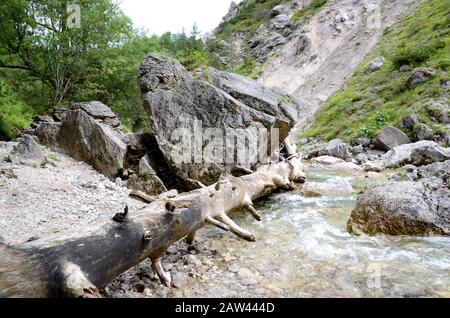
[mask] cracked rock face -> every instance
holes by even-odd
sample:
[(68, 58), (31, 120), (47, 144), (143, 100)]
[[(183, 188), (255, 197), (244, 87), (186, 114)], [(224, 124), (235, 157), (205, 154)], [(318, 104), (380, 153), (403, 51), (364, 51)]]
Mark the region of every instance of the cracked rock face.
[(418, 182), (401, 182), (393, 181), (378, 185), (371, 186), (364, 191), (358, 199), (357, 205), (348, 222), (348, 231), (352, 233), (359, 234), (365, 233), (371, 235), (377, 234), (426, 236), (431, 235), (450, 235), (450, 191), (442, 180), (434, 177), (435, 178), (424, 179)]
[(106, 124), (100, 123), (83, 111), (76, 109), (68, 112), (66, 119), (63, 123), (60, 130), (58, 142), (61, 149), (67, 154), (78, 160), (82, 160), (87, 162), (93, 166), (96, 170), (100, 171), (108, 177), (113, 178), (117, 177), (120, 172), (124, 167), (123, 165), (127, 147), (123, 140), (123, 134)]
[[(208, 185), (214, 183), (224, 171), (229, 171), (237, 164), (250, 168), (259, 162), (258, 150), (263, 150), (272, 139), (280, 144), (285, 139), (298, 117), (298, 108), (289, 97), (265, 88), (255, 82), (239, 75), (208, 69), (195, 76), (187, 71), (179, 62), (168, 57), (151, 54), (144, 61), (139, 69), (139, 83), (144, 107), (152, 123), (158, 144), (167, 162), (176, 176), (195, 187), (195, 180)], [(238, 141), (245, 139), (247, 145), (258, 145), (245, 155), (238, 153)], [(270, 129), (278, 129), (279, 135), (272, 133)]]
[(85, 103), (74, 103), (70, 109), (55, 109), (53, 117), (43, 116), (35, 119), (30, 132), (38, 137), (40, 143), (54, 150), (58, 150), (78, 160), (85, 161), (91, 165), (98, 171), (112, 180), (118, 177), (128, 180), (127, 185), (130, 189), (140, 190), (150, 195), (157, 195), (167, 191), (166, 186), (153, 169), (157, 161), (143, 158), (148, 153), (157, 156), (150, 151), (155, 148), (154, 144), (146, 142), (142, 136), (124, 133), (121, 122), (108, 106), (100, 102), (93, 101)]

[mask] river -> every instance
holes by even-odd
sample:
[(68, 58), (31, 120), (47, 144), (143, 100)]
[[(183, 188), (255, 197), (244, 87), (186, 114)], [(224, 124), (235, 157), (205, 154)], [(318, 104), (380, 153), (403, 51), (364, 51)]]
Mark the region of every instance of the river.
[[(257, 243), (248, 243), (208, 226), (198, 234), (211, 241), (212, 248), (221, 252), (215, 259), (214, 272), (205, 279), (175, 292), (173, 296), (212, 297), (394, 297), (450, 297), (450, 238), (440, 237), (421, 238), (402, 236), (352, 236), (346, 230), (346, 223), (356, 203), (356, 195), (341, 197), (318, 197), (306, 198), (298, 191), (274, 195), (259, 204), (258, 209), (263, 216), (263, 221), (257, 222), (248, 215), (237, 214), (232, 217), (238, 224), (254, 233), (257, 238)], [(369, 182), (376, 182), (377, 180), (366, 178), (361, 174), (344, 174), (333, 171), (310, 168), (308, 172), (308, 180), (319, 181), (338, 175), (347, 178), (356, 190), (360, 190)], [(384, 179), (386, 175), (381, 175), (378, 179)]]

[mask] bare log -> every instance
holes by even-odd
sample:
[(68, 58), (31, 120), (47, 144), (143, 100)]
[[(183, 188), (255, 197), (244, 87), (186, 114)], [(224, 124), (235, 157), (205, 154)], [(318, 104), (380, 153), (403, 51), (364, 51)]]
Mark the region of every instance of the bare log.
[(170, 275), (164, 271), (160, 259), (169, 246), (181, 239), (186, 238), (187, 243), (193, 244), (195, 232), (206, 224), (211, 224), (249, 241), (255, 241), (255, 236), (239, 226), (228, 217), (228, 213), (238, 210), (248, 211), (257, 219), (262, 218), (253, 207), (253, 201), (269, 194), (278, 189), (294, 189), (293, 182), (301, 182), (304, 178), (303, 167), (299, 158), (294, 157), (278, 163), (262, 166), (254, 173), (237, 178), (230, 175), (222, 176), (216, 184), (176, 196), (170, 199), (157, 199), (141, 210), (133, 212), (127, 209), (110, 220), (66, 233), (62, 233), (17, 245), (9, 245), (0, 242), (0, 297), (99, 297), (101, 288), (120, 274), (147, 258), (152, 260), (152, 268), (164, 284), (170, 286), (171, 282)]

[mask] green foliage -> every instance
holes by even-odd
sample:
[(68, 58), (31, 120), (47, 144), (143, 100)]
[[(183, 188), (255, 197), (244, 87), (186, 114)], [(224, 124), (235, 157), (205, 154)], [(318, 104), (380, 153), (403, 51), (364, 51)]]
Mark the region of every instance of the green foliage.
[(280, 105), (287, 104), (295, 105), (295, 103), (292, 99), (291, 97), (287, 96), (283, 96), (278, 99), (278, 102)]
[(426, 44), (422, 44), (417, 46), (399, 49), (393, 54), (392, 59), (393, 65), (398, 68), (404, 65), (411, 65), (416, 66), (430, 59), (432, 55), (433, 55), (441, 49), (445, 48), (446, 45), (445, 42), (439, 39), (435, 39), (430, 42)]
[[(399, 23), (385, 31), (384, 36), (377, 50), (367, 58), (348, 81), (345, 89), (332, 96), (318, 113), (315, 122), (309, 130), (305, 133), (304, 137), (320, 137), (326, 139), (341, 138), (348, 141), (352, 141), (361, 136), (373, 137), (383, 128), (389, 125), (398, 125), (405, 116), (413, 112), (417, 112), (421, 120), (436, 130), (442, 129), (430, 119), (431, 115), (426, 111), (424, 106), (428, 99), (441, 96), (440, 83), (449, 79), (449, 59), (448, 55), (450, 39), (449, 34), (450, 20), (448, 16), (450, 1), (430, 0), (416, 10), (414, 14), (404, 19)], [(406, 84), (410, 72), (399, 72), (399, 67), (408, 64), (415, 67), (431, 67), (437, 69), (436, 76), (414, 88), (410, 88)], [(365, 72), (370, 61), (381, 55), (386, 58), (385, 64), (382, 69), (369, 74)]]
[(4, 81), (0, 79), (0, 106), (1, 110), (0, 115), (0, 140), (7, 140), (13, 137), (17, 133), (24, 127), (30, 124), (32, 116), (32, 110), (22, 101), (18, 97)]
[(77, 85), (83, 85), (86, 81), (86, 74), (102, 71), (110, 48), (120, 46), (130, 35), (132, 31), (131, 21), (109, 0), (100, 0), (96, 1), (82, 0), (74, 1), (81, 9), (81, 21), (80, 28), (69, 27), (67, 20), (69, 16), (67, 9), (67, 1), (55, 0), (32, 1), (12, 0), (5, 0), (0, 6), (0, 28), (4, 31), (0, 35), (0, 65), (4, 68), (21, 69), (52, 88), (53, 103), (59, 105), (65, 99), (69, 98), (73, 95)]
[(294, 21), (298, 21), (305, 18), (307, 19), (311, 17), (319, 11), (328, 1), (329, 0), (311, 0), (308, 6), (303, 7), (293, 14), (292, 19)]
[(259, 76), (260, 72), (254, 60), (249, 56), (246, 56), (242, 61), (234, 70), (235, 73), (247, 76), (253, 79), (255, 79)]

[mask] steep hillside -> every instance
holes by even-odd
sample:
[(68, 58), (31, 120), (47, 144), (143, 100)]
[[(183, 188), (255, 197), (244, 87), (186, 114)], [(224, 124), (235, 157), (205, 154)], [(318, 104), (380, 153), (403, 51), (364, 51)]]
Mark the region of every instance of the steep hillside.
[[(345, 140), (352, 141), (361, 136), (374, 137), (380, 129), (388, 125), (400, 125), (402, 120), (405, 116), (415, 112), (419, 117), (420, 121), (428, 125), (436, 132), (438, 136), (449, 132), (448, 115), (450, 109), (448, 95), (449, 84), (450, 18), (448, 13), (450, 9), (450, 1), (432, 0), (422, 5), (414, 14), (404, 19), (399, 23), (385, 30), (383, 38), (379, 46), (363, 62), (346, 84), (346, 88), (330, 98), (316, 117), (316, 121), (305, 135), (309, 137), (321, 137), (328, 139), (339, 137)], [(419, 83), (413, 83), (413, 70), (428, 68), (431, 74)], [(384, 65), (378, 70), (372, 70), (369, 63), (380, 56), (384, 58)]]
[(291, 135), (295, 138), (311, 124), (314, 114), (327, 99), (344, 85), (345, 81), (356, 69), (364, 59), (378, 44), (385, 29), (391, 26), (405, 15), (409, 14), (419, 5), (421, 1), (404, 0), (400, 1), (374, 0), (314, 0), (292, 1), (256, 1), (248, 0), (230, 8), (230, 11), (216, 31), (216, 46), (224, 64), (236, 72), (255, 78), (265, 86), (291, 95), (302, 107), (303, 117)]

